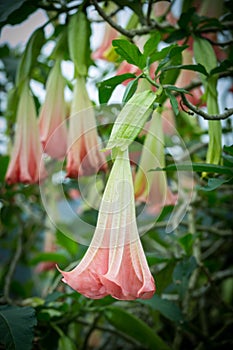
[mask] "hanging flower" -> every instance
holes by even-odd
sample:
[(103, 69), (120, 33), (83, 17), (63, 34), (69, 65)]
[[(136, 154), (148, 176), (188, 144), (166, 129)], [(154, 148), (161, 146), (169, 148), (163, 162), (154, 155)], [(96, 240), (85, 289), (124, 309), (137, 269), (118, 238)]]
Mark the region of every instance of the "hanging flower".
[(156, 112), (154, 112), (151, 119), (147, 135), (144, 144), (139, 164), (134, 183), (135, 187), (135, 196), (138, 201), (147, 202), (149, 212), (156, 214), (160, 211), (163, 206), (168, 205), (175, 205), (177, 198), (177, 196), (173, 194), (168, 186), (166, 176), (164, 172), (150, 171), (153, 168), (159, 167), (163, 168), (165, 166), (164, 159), (164, 146), (162, 126), (161, 116)]
[(36, 115), (36, 111), (33, 97), (30, 92), (29, 83), (25, 82), (21, 90), (16, 119), (17, 125), (14, 143), (11, 154), (10, 162), (8, 168), (6, 175), (6, 181), (10, 184), (21, 182), (31, 184), (38, 183), (39, 179), (43, 179), (46, 175), (46, 173), (42, 159), (42, 149), (39, 137)]
[(100, 151), (101, 143), (97, 133), (94, 111), (93, 107), (88, 95), (85, 84), (85, 77), (77, 77), (77, 78), (74, 90), (74, 95), (71, 107), (71, 115), (69, 119), (68, 147), (67, 162), (67, 177), (76, 178), (77, 176), (90, 175), (94, 174), (100, 170), (106, 170), (106, 162), (104, 154)]
[(52, 157), (59, 159), (65, 156), (67, 148), (67, 133), (65, 121), (66, 115), (66, 105), (64, 97), (64, 93), (65, 83), (64, 78), (62, 77), (60, 64), (61, 64), (60, 60), (57, 60), (54, 65), (49, 74), (46, 86), (46, 96), (45, 101), (41, 109), (39, 119), (39, 126), (41, 141), (45, 152)]
[(102, 42), (99, 48), (94, 52), (93, 51), (92, 57), (94, 60), (99, 59), (106, 60), (112, 62), (114, 62), (115, 61), (117, 56), (112, 46), (112, 40), (116, 39), (118, 36), (118, 32), (112, 27), (107, 23), (106, 22), (105, 27), (104, 34)]
[(125, 300), (133, 300), (137, 298), (147, 299), (152, 297), (155, 291), (155, 285), (146, 260), (140, 240), (136, 223), (135, 208), (132, 177), (128, 154), (128, 150), (118, 152), (105, 189), (100, 207), (96, 230), (90, 245), (85, 255), (76, 268), (69, 272), (61, 271), (63, 277), (63, 281), (80, 293), (92, 299), (98, 299), (110, 295), (116, 299)]

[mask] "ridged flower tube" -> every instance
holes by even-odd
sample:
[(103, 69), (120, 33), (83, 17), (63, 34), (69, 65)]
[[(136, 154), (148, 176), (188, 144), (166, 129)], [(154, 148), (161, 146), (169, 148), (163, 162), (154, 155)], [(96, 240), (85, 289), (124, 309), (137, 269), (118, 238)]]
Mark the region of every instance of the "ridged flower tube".
[(90, 175), (94, 174), (100, 170), (106, 170), (106, 162), (104, 154), (100, 150), (101, 146), (100, 139), (97, 132), (94, 110), (86, 89), (85, 78), (81, 76), (78, 76), (75, 84), (71, 108), (71, 112), (69, 120), (68, 140), (67, 163), (67, 177), (75, 178), (79, 176)]
[(64, 95), (65, 81), (61, 73), (61, 64), (60, 60), (56, 60), (54, 65), (49, 74), (46, 86), (46, 95), (45, 100), (40, 112), (39, 120), (39, 124), (40, 136), (44, 151), (53, 158), (59, 159), (65, 156), (67, 148), (67, 130), (65, 122), (66, 114), (66, 107)]
[(99, 299), (109, 295), (120, 300), (133, 300), (138, 298), (147, 299), (152, 297), (155, 291), (155, 283), (148, 266), (139, 236), (136, 221), (133, 184), (128, 152), (128, 148), (124, 151), (117, 150), (116, 157), (104, 192), (99, 211), (96, 229), (93, 238), (85, 255), (79, 264), (70, 272), (60, 271), (63, 276), (63, 281), (80, 293), (89, 298), (95, 299)]
[(42, 158), (42, 147), (40, 142), (36, 114), (36, 110), (33, 98), (31, 94), (28, 82), (25, 82), (20, 93), (19, 103), (17, 109), (16, 124), (17, 124), (14, 143), (11, 153), (10, 161), (6, 175), (6, 179), (7, 183), (12, 184), (20, 182), (30, 184), (38, 183), (39, 179), (43, 179), (46, 175), (46, 170), (45, 170)]
[(154, 214), (157, 214), (164, 205), (174, 205), (177, 199), (176, 195), (173, 194), (168, 186), (166, 175), (163, 171), (149, 171), (153, 168), (159, 167), (163, 168), (165, 166), (164, 151), (164, 145), (162, 125), (161, 115), (154, 110), (149, 126), (138, 167), (134, 181), (135, 191), (135, 196), (138, 201), (147, 202), (149, 211)]

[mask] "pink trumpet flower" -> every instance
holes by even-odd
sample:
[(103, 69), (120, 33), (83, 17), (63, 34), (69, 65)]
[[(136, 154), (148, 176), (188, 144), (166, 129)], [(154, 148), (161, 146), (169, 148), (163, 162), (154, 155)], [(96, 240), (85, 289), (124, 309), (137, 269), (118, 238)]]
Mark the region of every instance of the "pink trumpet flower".
[(10, 161), (6, 175), (6, 183), (12, 184), (20, 182), (29, 184), (38, 183), (38, 181), (46, 176), (46, 170), (45, 170), (42, 158), (42, 147), (40, 142), (36, 115), (36, 111), (33, 97), (30, 92), (29, 85), (27, 81), (22, 88), (19, 101), (16, 118), (17, 122), (14, 144), (11, 153)]
[(105, 27), (104, 34), (102, 42), (99, 48), (94, 52), (93, 51), (92, 57), (94, 60), (99, 59), (110, 61), (114, 61), (116, 57), (115, 58), (116, 54), (114, 52), (112, 45), (112, 40), (116, 39), (118, 36), (118, 32), (112, 27), (107, 23), (106, 22)]
[(164, 159), (164, 146), (161, 116), (155, 111), (152, 116), (152, 117), (144, 144), (138, 169), (134, 181), (136, 199), (140, 202), (147, 202), (148, 206), (148, 211), (152, 214), (158, 214), (162, 207), (168, 205), (174, 205), (177, 200), (177, 196), (173, 194), (168, 186), (166, 176), (164, 172), (150, 171), (153, 168), (165, 166)]
[(128, 153), (128, 150), (118, 152), (105, 189), (100, 207), (96, 229), (90, 245), (85, 255), (79, 264), (72, 271), (68, 272), (59, 270), (63, 276), (62, 280), (78, 292), (89, 298), (95, 299), (99, 299), (109, 295), (120, 300), (133, 300), (138, 298), (147, 299), (152, 297), (155, 291), (155, 287), (154, 280), (149, 269), (140, 240), (136, 223), (135, 208), (132, 177)]
[(39, 127), (41, 140), (43, 147), (44, 151), (53, 158), (59, 159), (64, 157), (66, 153), (67, 147), (67, 131), (65, 122), (66, 114), (66, 106), (64, 96), (65, 81), (61, 73), (60, 60), (57, 60), (54, 65), (50, 72), (47, 82), (46, 87), (46, 96), (45, 101), (41, 109), (39, 119)]
[(67, 177), (75, 178), (79, 176), (95, 174), (99, 170), (106, 170), (107, 166), (104, 153), (100, 152), (101, 143), (97, 133), (97, 131), (94, 110), (86, 89), (85, 78), (79, 76), (77, 78), (74, 90), (74, 95), (71, 108), (71, 114), (69, 120), (68, 146), (67, 163)]

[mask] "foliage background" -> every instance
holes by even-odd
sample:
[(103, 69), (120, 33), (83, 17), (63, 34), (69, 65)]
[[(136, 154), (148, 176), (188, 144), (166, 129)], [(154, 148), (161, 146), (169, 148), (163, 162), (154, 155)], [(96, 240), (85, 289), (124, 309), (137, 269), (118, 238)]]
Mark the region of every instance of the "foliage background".
[[(95, 301), (87, 299), (60, 283), (60, 275), (55, 267), (38, 273), (38, 264), (54, 261), (64, 268), (74, 266), (82, 257), (87, 247), (74, 241), (59, 228), (50, 227), (46, 211), (41, 201), (40, 188), (36, 185), (25, 186), (21, 184), (10, 186), (5, 183), (4, 179), (9, 159), (6, 149), (7, 140), (12, 138), (16, 115), (7, 116), (6, 105), (7, 93), (15, 81), (16, 70), (24, 47), (11, 48), (8, 44), (1, 45), (1, 119), (6, 127), (5, 135), (1, 134), (0, 177), (1, 215), (0, 230), (1, 240), (0, 253), (1, 265), (0, 348), (5, 349), (157, 349), (228, 349), (233, 345), (232, 332), (233, 317), (232, 313), (233, 281), (232, 246), (232, 175), (233, 169), (232, 118), (222, 122), (223, 136), (222, 165), (212, 167), (204, 164), (208, 140), (206, 125), (200, 117), (177, 114), (176, 119), (177, 130), (184, 141), (194, 163), (203, 164), (193, 168), (195, 173), (195, 195), (182, 222), (173, 232), (169, 233), (165, 230), (172, 208), (166, 207), (147, 234), (141, 238), (151, 270), (156, 279), (157, 291), (152, 300), (118, 301), (110, 297)], [(167, 45), (189, 37), (195, 32), (214, 27), (214, 31), (219, 33), (218, 40), (230, 42), (224, 48), (226, 56), (219, 67), (219, 81), (225, 92), (220, 102), (223, 113), (226, 99), (232, 100), (232, 6), (230, 1), (224, 1), (224, 17), (204, 20), (189, 11), (193, 1), (175, 1), (182, 10), (182, 21), (164, 30), (161, 25), (156, 28), (162, 34), (168, 34)], [(23, 22), (39, 8), (46, 12), (54, 29), (40, 46), (53, 41), (64, 26), (59, 24), (58, 17), (62, 12), (68, 11), (67, 7), (77, 9), (80, 1), (44, 1), (20, 0), (1, 3), (1, 29), (9, 24), (13, 26)], [(51, 59), (45, 50), (38, 55), (33, 51), (35, 61), (32, 78), (44, 87), (51, 64)], [(120, 9), (119, 17), (126, 11), (135, 12), (142, 24), (145, 19), (144, 10), (154, 1), (114, 1)], [(89, 76), (90, 91), (96, 96), (96, 84), (115, 74), (115, 66), (111, 63), (105, 65), (100, 63), (94, 69), (97, 73)], [(43, 252), (43, 239), (51, 230), (56, 238), (56, 252)], [(94, 225), (96, 221), (96, 210), (88, 209), (83, 214), (84, 220)], [(61, 184), (68, 201), (70, 189), (76, 188), (76, 182), (70, 180)], [(86, 1), (89, 17), (93, 21), (92, 12), (94, 5)], [(99, 130), (106, 139), (109, 135), (110, 129)], [(35, 92), (35, 100), (39, 111), (41, 101)], [(170, 148), (176, 145), (168, 137), (166, 143)], [(166, 155), (167, 164), (172, 163), (168, 151)], [(202, 171), (207, 171), (210, 177), (202, 178)], [(174, 172), (167, 171), (168, 177), (172, 180)], [(102, 83), (102, 98), (107, 100)], [(92, 22), (92, 27), (99, 24)]]

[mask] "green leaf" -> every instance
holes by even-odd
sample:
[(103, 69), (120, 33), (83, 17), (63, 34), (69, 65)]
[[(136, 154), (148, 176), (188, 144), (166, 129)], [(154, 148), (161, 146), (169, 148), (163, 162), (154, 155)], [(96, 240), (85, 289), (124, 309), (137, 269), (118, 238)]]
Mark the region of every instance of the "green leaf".
[(223, 150), (225, 152), (233, 156), (233, 145), (229, 146), (224, 145)]
[(157, 32), (153, 34), (152, 34), (150, 38), (148, 39), (144, 45), (143, 50), (143, 55), (147, 57), (151, 57), (157, 50), (158, 44), (161, 38), (160, 34), (161, 33)]
[(129, 313), (125, 310), (121, 308), (113, 306), (109, 306), (104, 312), (105, 315), (108, 321), (118, 330), (131, 337), (141, 344), (149, 349), (153, 350), (157, 349), (162, 350), (169, 350), (170, 348), (147, 324), (135, 316)]
[(21, 23), (32, 13), (38, 9), (37, 5), (30, 2), (27, 0), (10, 0), (6, 1), (1, 1), (0, 4), (0, 29), (5, 25), (13, 25)]
[[(182, 62), (182, 57), (181, 53), (182, 51), (186, 46), (181, 47), (179, 48), (178, 49), (176, 45), (171, 45), (167, 54), (165, 58), (160, 62), (156, 71), (156, 74), (163, 68), (176, 65), (180, 65)], [(161, 71), (159, 78), (161, 84), (164, 85), (171, 84), (175, 84), (177, 78), (179, 74), (179, 70), (173, 70), (167, 71), (163, 70), (165, 71)], [(163, 92), (158, 100), (158, 103), (163, 104), (167, 98), (167, 95), (164, 90)], [(171, 98), (173, 102), (174, 109), (177, 113), (177, 109), (176, 102), (172, 96)], [(170, 88), (167, 90), (172, 90), (170, 85)]]
[(47, 252), (43, 252), (38, 254), (31, 260), (31, 264), (33, 265), (37, 264), (41, 262), (52, 262), (61, 264), (65, 264), (67, 263), (67, 259), (63, 254), (57, 253)]
[(180, 244), (185, 251), (187, 255), (190, 255), (192, 251), (192, 247), (194, 242), (194, 235), (190, 233), (187, 234), (179, 238), (178, 239), (179, 244)]
[(170, 66), (162, 68), (161, 71), (165, 71), (175, 69), (181, 70), (179, 69), (187, 70), (196, 71), (203, 74), (207, 76), (209, 75), (206, 70), (204, 66), (199, 63), (196, 65), (184, 65)]
[[(182, 52), (186, 47), (186, 45), (185, 45), (178, 47), (177, 45), (173, 45), (165, 58), (160, 62), (156, 71), (158, 73), (160, 70), (161, 72), (159, 79), (161, 84), (175, 84), (177, 78), (179, 74), (179, 70), (175, 70), (165, 71), (164, 69), (165, 67), (174, 66), (180, 65), (182, 62)], [(161, 101), (162, 104), (165, 101)]]
[(75, 256), (77, 254), (78, 246), (77, 242), (68, 237), (68, 235), (67, 235), (62, 232), (58, 230), (56, 232), (56, 239), (57, 243), (66, 249), (71, 255), (71, 256)]
[(112, 44), (118, 54), (129, 63), (134, 65), (142, 69), (146, 66), (146, 59), (144, 55), (142, 54), (136, 45), (132, 43), (127, 40), (119, 39), (112, 41)]
[(2, 1), (0, 4), (0, 22), (3, 22), (7, 20), (8, 16), (16, 10), (21, 7), (21, 5), (27, 0), (9, 0), (7, 1)]
[(152, 310), (158, 311), (164, 316), (172, 321), (179, 322), (183, 321), (183, 316), (180, 309), (174, 302), (167, 300), (163, 299), (159, 296), (158, 295), (154, 295), (151, 299), (145, 300), (140, 300), (141, 304), (149, 306)]
[(187, 35), (187, 31), (183, 29), (179, 29), (174, 31), (165, 39), (165, 42), (169, 43), (176, 42), (179, 40), (180, 40), (186, 37)]
[(64, 293), (58, 292), (60, 291), (56, 291), (54, 292), (53, 292), (47, 295), (45, 299), (45, 304), (49, 304), (57, 300), (58, 299), (63, 297), (64, 299)]
[(154, 171), (187, 171), (202, 172), (215, 173), (222, 174), (233, 175), (233, 171), (231, 168), (224, 166), (217, 165), (206, 163), (191, 163), (187, 164), (183, 163), (184, 164), (171, 164), (164, 168), (160, 168), (152, 169)]
[(178, 293), (182, 299), (185, 295), (187, 291), (190, 276), (197, 267), (197, 263), (195, 258), (192, 255), (190, 258), (183, 259), (183, 260), (178, 262), (174, 269), (173, 274), (173, 280), (175, 284), (177, 287)]
[(41, 48), (45, 41), (44, 33), (43, 29), (39, 28), (33, 33), (28, 42), (25, 50), (22, 56), (17, 72), (16, 81), (16, 85), (19, 86), (25, 79), (29, 79), (31, 74), (32, 69), (36, 66), (36, 64), (37, 58), (40, 52)]
[(185, 30), (188, 26), (189, 22), (190, 22), (192, 17), (195, 12), (195, 8), (194, 7), (190, 7), (188, 10), (182, 13), (178, 21), (179, 27)]
[(231, 179), (214, 178), (209, 178), (206, 186), (201, 186), (197, 185), (196, 188), (196, 189), (204, 191), (211, 191), (216, 189), (222, 185), (223, 184), (229, 182), (233, 179), (233, 177), (229, 178)]
[(34, 332), (34, 327), (37, 323), (35, 315), (35, 310), (30, 307), (25, 307), (11, 306), (5, 305), (0, 307), (0, 342), (9, 350), (31, 350)]
[(179, 112), (178, 102), (176, 98), (169, 90), (165, 90), (166, 95), (169, 97), (171, 104), (171, 105), (176, 116), (180, 113)]
[(222, 73), (228, 71), (232, 71), (228, 68), (232, 68), (233, 66), (232, 60), (225, 60), (221, 62), (216, 68), (212, 69), (211, 70), (209, 74), (212, 75)]
[(117, 85), (121, 84), (123, 82), (128, 79), (135, 78), (135, 75), (130, 73), (126, 73), (124, 74), (115, 76), (106, 80), (105, 80), (98, 84), (99, 90), (99, 102), (102, 104), (107, 103), (111, 96), (113, 92)]
[[(210, 18), (205, 16), (201, 16), (203, 17), (200, 17), (202, 21), (201, 20), (200, 23), (199, 27), (198, 29), (200, 30), (211, 27), (216, 27), (220, 29), (220, 30), (224, 28), (224, 27), (223, 23), (216, 18)], [(201, 22), (204, 23), (202, 25)]]
[(138, 78), (135, 78), (137, 79), (130, 81), (132, 82), (129, 82), (124, 93), (122, 101), (125, 103), (133, 96), (137, 89), (138, 83)]
[(161, 51), (156, 52), (152, 55), (151, 55), (150, 59), (150, 63), (152, 63), (156, 61), (161, 61), (159, 60), (165, 59), (165, 58), (168, 54), (171, 49), (171, 48), (175, 46), (175, 44), (171, 45), (162, 49)]
[(118, 4), (120, 8), (127, 7), (129, 7), (139, 18), (143, 20), (144, 18), (144, 14), (142, 10), (142, 6), (141, 2), (136, 1), (122, 0), (115, 0), (115, 4), (116, 3)]
[(72, 340), (68, 337), (64, 335), (63, 336), (59, 338), (58, 345), (58, 350), (77, 350), (77, 348)]

